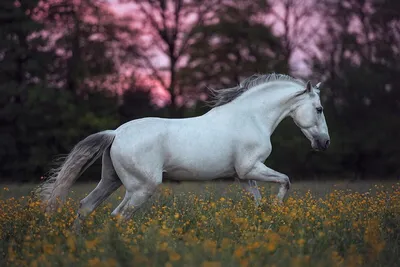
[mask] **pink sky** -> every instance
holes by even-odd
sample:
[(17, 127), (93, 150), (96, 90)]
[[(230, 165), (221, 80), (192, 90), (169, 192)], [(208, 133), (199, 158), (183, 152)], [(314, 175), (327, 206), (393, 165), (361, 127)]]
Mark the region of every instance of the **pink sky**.
[[(136, 9), (133, 3), (120, 4), (118, 0), (106, 0), (113, 5), (111, 5), (112, 9), (118, 14), (123, 15), (130, 15), (135, 13)], [(291, 64), (296, 70), (302, 74), (306, 74), (308, 72), (307, 67), (304, 62), (303, 59), (305, 55), (299, 51), (295, 51)], [(168, 66), (168, 58), (162, 55), (157, 58), (157, 65), (164, 66)], [(278, 24), (274, 24), (273, 29), (278, 35), (282, 30), (282, 25)], [(278, 4), (275, 8), (279, 13), (283, 14), (282, 6)], [(272, 17), (268, 17), (264, 19), (268, 23), (274, 22)], [(314, 25), (316, 22), (318, 25), (318, 21), (314, 21)]]
[[(160, 84), (156, 81), (147, 78), (152, 74), (142, 71), (140, 76), (149, 85), (154, 88), (152, 91), (156, 96), (156, 99), (159, 99), (158, 104), (164, 105), (169, 98), (168, 94)], [(307, 75), (309, 71), (304, 61), (305, 55), (298, 50), (295, 50), (292, 58), (290, 64), (296, 75)], [(129, 16), (138, 12), (134, 4), (130, 3), (124, 4), (120, 4), (118, 0), (107, 0), (111, 5), (112, 10), (114, 10), (117, 14)], [(153, 62), (156, 66), (161, 67), (167, 67), (169, 63), (169, 59), (164, 55), (160, 52), (155, 52), (159, 55), (153, 58)], [(265, 18), (265, 21), (274, 25), (273, 29), (278, 36), (281, 31), (283, 26), (278, 23), (274, 23), (274, 18), (270, 16)], [(282, 14), (285, 10), (279, 5), (279, 1), (275, 8), (276, 11)], [(314, 23), (318, 24), (318, 20), (313, 22), (311, 20), (310, 24)], [(310, 40), (310, 45), (312, 45), (312, 40)]]

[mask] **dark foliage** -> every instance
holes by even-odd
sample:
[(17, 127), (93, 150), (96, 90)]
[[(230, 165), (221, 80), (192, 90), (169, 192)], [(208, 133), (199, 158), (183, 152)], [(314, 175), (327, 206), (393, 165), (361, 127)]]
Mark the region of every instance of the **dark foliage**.
[[(144, 32), (129, 26), (141, 18), (119, 17), (101, 0), (61, 0), (47, 5), (37, 0), (1, 0), (0, 8), (0, 178), (16, 181), (37, 181), (51, 166), (52, 160), (60, 154), (66, 154), (82, 138), (97, 131), (112, 129), (129, 120), (151, 116), (196, 117), (208, 111), (203, 101), (207, 86), (218, 88), (235, 85), (242, 79), (256, 72), (277, 72), (286, 73), (293, 69), (289, 63), (297, 49), (303, 53), (311, 73), (307, 79), (323, 83), (321, 91), (325, 113), (331, 135), (331, 146), (324, 154), (311, 151), (309, 143), (290, 119), (283, 121), (272, 136), (273, 152), (265, 164), (290, 175), (293, 179), (317, 179), (328, 176), (339, 178), (363, 179), (370, 177), (394, 178), (399, 176), (400, 146), (398, 139), (400, 135), (400, 64), (400, 23), (399, 2), (395, 0), (377, 1), (370, 0), (316, 1), (311, 12), (289, 0), (284, 1), (284, 7), (297, 17), (291, 22), (290, 16), (277, 14), (270, 1), (256, 1), (239, 3), (221, 0), (206, 1), (209, 8), (200, 1), (175, 1), (176, 7), (166, 4), (174, 1), (136, 1), (143, 12), (147, 12), (152, 6), (157, 7), (154, 19), (165, 13), (165, 20), (144, 22), (139, 25), (150, 25), (151, 45), (141, 42)], [(181, 98), (185, 104), (195, 103), (182, 108), (175, 103), (157, 109), (152, 100), (151, 85), (144, 86), (139, 77), (143, 77), (142, 66), (160, 84), (165, 73), (172, 85), (163, 87), (171, 94), (174, 101)], [(171, 62), (168, 69), (157, 69), (149, 55), (151, 46), (163, 50)], [(308, 18), (319, 18), (322, 31), (308, 41), (310, 30), (304, 29)], [(276, 21), (285, 26), (280, 36), (263, 20), (267, 16), (278, 16)], [(99, 176), (99, 164), (95, 164), (83, 178), (97, 180)], [(196, 23), (182, 25), (188, 14), (197, 12)], [(169, 17), (177, 19), (172, 24), (164, 23)]]

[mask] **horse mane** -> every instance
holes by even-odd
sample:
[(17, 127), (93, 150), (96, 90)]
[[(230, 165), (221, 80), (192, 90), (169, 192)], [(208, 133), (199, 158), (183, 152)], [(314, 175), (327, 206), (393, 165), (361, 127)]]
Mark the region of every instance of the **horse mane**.
[(208, 101), (208, 105), (212, 107), (220, 106), (228, 103), (232, 101), (250, 89), (262, 84), (271, 82), (276, 81), (290, 81), (298, 84), (304, 86), (307, 84), (303, 81), (284, 74), (271, 73), (269, 74), (255, 74), (250, 76), (246, 78), (240, 83), (237, 86), (228, 88), (220, 89), (215, 89), (209, 88), (210, 94), (211, 92), (212, 99)]

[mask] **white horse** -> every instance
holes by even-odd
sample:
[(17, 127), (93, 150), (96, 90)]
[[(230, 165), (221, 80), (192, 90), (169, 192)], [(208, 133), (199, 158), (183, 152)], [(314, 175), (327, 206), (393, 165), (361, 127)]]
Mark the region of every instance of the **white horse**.
[(213, 108), (205, 114), (197, 117), (182, 119), (143, 118), (127, 122), (115, 130), (108, 130), (93, 134), (78, 143), (73, 149), (59, 169), (55, 170), (54, 174), (38, 188), (38, 192), (46, 205), (47, 212), (55, 209), (58, 198), (62, 203), (75, 180), (98, 158), (102, 155), (102, 177), (98, 185), (88, 196), (81, 200), (76, 225), (102, 203), (106, 198), (123, 184), (126, 190), (125, 197), (112, 213), (126, 219), (145, 202), (149, 199), (163, 180), (163, 173), (170, 179), (204, 181), (227, 177), (236, 177), (245, 188), (253, 194), (257, 202), (261, 197), (255, 181), (280, 183), (278, 198), (280, 204), (291, 185), (287, 175), (278, 172), (264, 165), (272, 150), (270, 136), (281, 121), (287, 116), (291, 116), (296, 124), (310, 141), (313, 149), (326, 150), (330, 141), (328, 130), (319, 96), (319, 83), (314, 88), (309, 81), (307, 83), (282, 74), (252, 75), (235, 87), (214, 91), (214, 99)]

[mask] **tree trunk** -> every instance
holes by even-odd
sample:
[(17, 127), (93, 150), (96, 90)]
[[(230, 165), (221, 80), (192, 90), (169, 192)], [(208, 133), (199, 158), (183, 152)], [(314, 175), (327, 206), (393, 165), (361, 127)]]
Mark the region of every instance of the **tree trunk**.
[[(183, 115), (182, 108), (179, 108), (176, 102), (176, 99), (179, 94), (176, 87), (176, 63), (177, 61), (171, 50), (170, 53), (170, 58), (171, 62), (170, 67), (170, 80), (169, 93), (170, 91), (171, 102), (169, 106), (169, 116), (172, 118), (179, 118), (183, 117)], [(170, 49), (173, 50), (173, 48)]]

